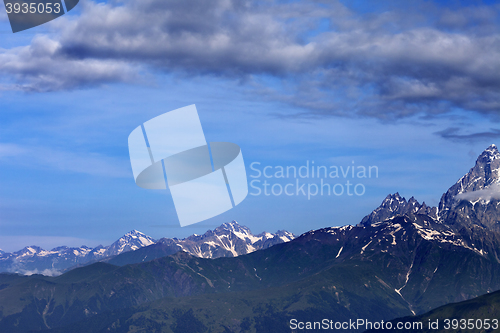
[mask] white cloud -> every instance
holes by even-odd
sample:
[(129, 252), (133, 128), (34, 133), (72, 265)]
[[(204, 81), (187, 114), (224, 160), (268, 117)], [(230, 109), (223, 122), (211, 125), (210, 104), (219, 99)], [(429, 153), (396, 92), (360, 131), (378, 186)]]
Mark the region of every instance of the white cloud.
[(30, 91), (44, 91), (63, 90), (96, 85), (111, 82), (132, 82), (138, 78), (137, 69), (131, 64), (122, 61), (110, 59), (75, 59), (69, 58), (60, 53), (61, 43), (45, 36), (36, 36), (32, 41), (31, 45), (0, 51), (0, 72), (9, 74), (16, 80), (17, 84), (11, 85), (10, 89)]
[(98, 176), (125, 178), (132, 176), (130, 164), (128, 160), (115, 158), (97, 153), (87, 152), (74, 152), (56, 149), (40, 146), (28, 146), (24, 145), (0, 143), (0, 158), (3, 162), (18, 165), (25, 167), (30, 167), (50, 169), (66, 172), (71, 172), (87, 174)]
[[(55, 37), (37, 36), (30, 45), (0, 52), (0, 71), (9, 74), (17, 81), (19, 89), (39, 91), (71, 89), (111, 82), (136, 82), (147, 70), (200, 75), (211, 75), (244, 78), (265, 88), (253, 91), (301, 107), (319, 116), (359, 114), (386, 119), (404, 117), (420, 113), (434, 114), (447, 112), (456, 107), (476, 112), (491, 114), (497, 112), (500, 105), (500, 27), (494, 19), (500, 10), (500, 6), (483, 6), (451, 10), (428, 6), (389, 10), (377, 15), (356, 13), (338, 2), (305, 2), (286, 4), (270, 1), (212, 0), (208, 1), (180, 0), (126, 0), (118, 5), (81, 1), (82, 15), (74, 19), (62, 17), (51, 24), (60, 33)], [(282, 79), (283, 85), (270, 88), (265, 76)]]
[(35, 274), (40, 274), (46, 276), (58, 276), (62, 274), (62, 272), (56, 269), (51, 269), (37, 270), (39, 269), (29, 270), (25, 269), (23, 264), (18, 262), (14, 261), (11, 266), (7, 269), (7, 272), (20, 274), (29, 276)]
[(484, 189), (475, 191), (458, 194), (456, 197), (457, 200), (464, 200), (473, 201), (480, 200), (489, 201), (492, 199), (500, 199), (500, 184), (495, 183)]

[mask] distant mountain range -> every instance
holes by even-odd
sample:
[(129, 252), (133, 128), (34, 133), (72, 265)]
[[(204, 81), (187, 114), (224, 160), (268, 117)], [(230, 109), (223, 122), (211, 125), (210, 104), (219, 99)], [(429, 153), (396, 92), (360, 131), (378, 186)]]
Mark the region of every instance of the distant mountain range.
[(234, 257), (245, 254), (251, 253), (257, 250), (266, 249), (274, 245), (290, 241), (294, 239), (296, 235), (284, 230), (280, 230), (273, 234), (266, 232), (257, 235), (253, 235), (249, 228), (240, 225), (235, 221), (223, 224), (219, 227), (208, 231), (202, 235), (193, 235), (181, 240), (174, 238), (163, 238), (151, 245), (139, 249), (135, 251), (126, 252), (116, 256), (111, 256), (100, 261), (120, 266), (128, 264), (138, 263), (152, 260), (183, 251), (200, 258), (209, 258), (213, 259), (223, 257)]
[(19, 251), (11, 253), (0, 253), (0, 272), (7, 272), (25, 274), (34, 274), (57, 275), (62, 271), (73, 266), (84, 264), (88, 262), (95, 261), (111, 256), (115, 256), (124, 252), (135, 250), (155, 243), (154, 239), (134, 229), (109, 246), (105, 247), (101, 245), (94, 248), (83, 246), (76, 248), (72, 248), (65, 246), (57, 247), (49, 251), (43, 249), (37, 246), (28, 246)]
[[(266, 240), (255, 240), (234, 224), (223, 225), (224, 238), (215, 230), (202, 236), (192, 236), (182, 241), (167, 240), (109, 258), (102, 262), (75, 269), (57, 277), (0, 274), (0, 332), (21, 332), (43, 330), (50, 332), (126, 332), (136, 330), (178, 332), (290, 332), (289, 321), (293, 319), (304, 321), (320, 321), (326, 318), (341, 322), (359, 318), (376, 321), (423, 314), (437, 307), (474, 298), (500, 289), (500, 215), (498, 194), (500, 154), (493, 144), (479, 156), (474, 167), (442, 196), (439, 207), (430, 207), (412, 198), (406, 200), (397, 193), (387, 196), (378, 207), (355, 226), (333, 227), (309, 231), (290, 241), (284, 242), (285, 233), (279, 233), (272, 238), (282, 243), (274, 245)], [(180, 247), (184, 250), (165, 256), (169, 251)], [(243, 251), (251, 253), (233, 257)], [(259, 246), (263, 246), (261, 251), (252, 251)]]
[[(153, 259), (175, 253), (182, 250), (199, 257), (206, 258), (231, 257), (249, 253), (260, 249), (264, 249), (276, 244), (289, 241), (295, 238), (292, 233), (282, 230), (273, 234), (266, 232), (254, 236), (249, 229), (234, 221), (222, 225), (214, 230), (209, 230), (203, 235), (193, 235), (184, 239), (175, 239), (163, 238), (157, 241), (139, 231), (134, 230), (126, 234), (109, 246), (105, 247), (101, 245), (94, 248), (85, 246), (74, 248), (63, 246), (47, 251), (37, 246), (29, 246), (19, 251), (11, 253), (0, 252), (0, 272), (18, 273), (27, 275), (36, 274), (42, 274), (52, 276), (58, 275), (65, 270), (99, 261), (106, 261), (114, 264), (139, 262)], [(128, 252), (135, 252), (139, 249), (143, 250), (133, 254)]]

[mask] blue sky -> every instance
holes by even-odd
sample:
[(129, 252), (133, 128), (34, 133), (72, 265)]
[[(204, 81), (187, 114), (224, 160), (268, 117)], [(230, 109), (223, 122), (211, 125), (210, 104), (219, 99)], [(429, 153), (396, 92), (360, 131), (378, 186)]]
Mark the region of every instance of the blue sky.
[[(322, 227), (357, 223), (392, 192), (436, 206), (442, 193), (471, 168), (480, 152), (500, 138), (500, 43), (499, 6), (492, 2), (443, 1), (380, 2), (364, 1), (188, 1), (134, 0), (108, 2), (81, 1), (73, 12), (42, 26), (12, 35), (4, 10), (0, 14), (0, 248), (10, 252), (31, 244), (48, 247), (108, 244), (134, 228), (154, 237), (183, 237), (208, 230), (234, 219), (247, 226), (255, 233), (285, 229), (297, 234)], [(350, 180), (367, 188), (363, 196), (278, 196), (249, 196), (235, 208), (214, 218), (180, 229), (170, 192), (145, 190), (135, 185), (128, 157), (127, 137), (136, 126), (160, 114), (189, 104), (196, 104), (207, 140), (236, 142), (242, 149), (248, 175), (252, 175), (250, 164), (258, 161), (262, 167), (312, 164), (330, 166), (378, 166), (378, 178)], [(329, 183), (345, 183), (345, 179), (329, 179)], [(271, 179), (275, 183), (286, 184), (288, 180)]]

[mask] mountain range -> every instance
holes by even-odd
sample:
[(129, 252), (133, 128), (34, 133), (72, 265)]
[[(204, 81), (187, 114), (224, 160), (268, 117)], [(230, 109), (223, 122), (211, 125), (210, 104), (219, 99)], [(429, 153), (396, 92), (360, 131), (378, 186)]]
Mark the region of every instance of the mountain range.
[[(498, 193), (500, 154), (493, 144), (479, 156), (474, 167), (444, 193), (438, 207), (430, 207), (414, 198), (407, 200), (396, 193), (387, 196), (378, 207), (355, 226), (332, 227), (309, 231), (292, 240), (255, 251), (258, 241), (242, 244), (249, 254), (234, 256), (240, 249), (236, 242), (240, 231), (235, 224), (224, 226), (228, 234), (218, 249), (210, 243), (219, 237), (211, 235), (196, 236), (180, 245), (176, 240), (160, 242), (83, 267), (77, 268), (57, 277), (0, 274), (0, 331), (13, 332), (40, 331), (55, 332), (134, 332), (141, 330), (151, 332), (290, 332), (290, 320), (320, 321), (326, 318), (340, 322), (361, 318), (372, 321), (389, 320), (396, 318), (415, 318), (446, 304), (468, 300), (500, 289), (500, 231), (498, 227), (500, 217)], [(168, 254), (171, 246), (182, 247), (182, 251)], [(197, 239), (206, 241), (200, 245), (189, 245)]]
[(250, 229), (237, 223), (235, 220), (229, 223), (225, 223), (213, 230), (208, 231), (202, 235), (193, 235), (181, 240), (174, 238), (162, 238), (153, 244), (134, 251), (126, 252), (116, 256), (112, 256), (100, 260), (100, 261), (120, 266), (123, 265), (143, 262), (152, 260), (183, 251), (197, 257), (213, 259), (223, 257), (234, 257), (250, 253), (257, 250), (266, 249), (274, 245), (293, 240), (296, 235), (284, 230), (279, 230), (274, 234), (266, 232), (257, 235), (253, 235)]
[(124, 252), (138, 249), (138, 248), (154, 244), (155, 240), (134, 229), (109, 246), (105, 247), (101, 245), (94, 248), (83, 246), (77, 248), (64, 246), (57, 247), (49, 251), (37, 246), (28, 246), (19, 251), (11, 253), (0, 253), (0, 272), (9, 272), (29, 275), (34, 274), (59, 275), (61, 271), (71, 267), (93, 261), (97, 261), (110, 256), (115, 256)]
[[(222, 225), (214, 230), (209, 230), (203, 235), (193, 235), (183, 239), (175, 239), (163, 238), (157, 241), (137, 230), (132, 230), (107, 247), (100, 245), (94, 248), (83, 246), (76, 248), (72, 248), (65, 246), (58, 247), (48, 251), (36, 246), (28, 246), (17, 252), (9, 253), (0, 251), (0, 272), (18, 273), (27, 275), (38, 274), (53, 276), (60, 275), (63, 271), (99, 261), (104, 261), (118, 264), (122, 262), (138, 262), (168, 255), (183, 250), (195, 256), (206, 258), (231, 257), (249, 253), (257, 250), (266, 248), (279, 243), (289, 241), (296, 237), (291, 233), (283, 230), (278, 231), (274, 234), (266, 232), (254, 236), (249, 229), (234, 221)], [(143, 250), (137, 252), (138, 248)]]

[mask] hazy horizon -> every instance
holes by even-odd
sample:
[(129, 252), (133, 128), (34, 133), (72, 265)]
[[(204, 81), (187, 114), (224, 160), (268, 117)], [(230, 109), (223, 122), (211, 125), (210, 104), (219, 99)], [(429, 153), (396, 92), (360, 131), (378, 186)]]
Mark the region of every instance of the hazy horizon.
[[(358, 223), (392, 192), (435, 206), (443, 193), (473, 166), (478, 155), (500, 137), (499, 111), (500, 27), (499, 16), (500, 6), (493, 1), (417, 1), (406, 3), (360, 1), (308, 2), (281, 1), (211, 2), (172, 1), (162, 7), (162, 15), (155, 15), (141, 0), (118, 2), (82, 0), (69, 14), (35, 28), (12, 35), (5, 11), (0, 11), (2, 38), (0, 45), (0, 98), (3, 102), (0, 117), (0, 249), (11, 252), (33, 244), (49, 249), (57, 246), (108, 245), (134, 228), (152, 237), (183, 238), (235, 220), (257, 233), (285, 229), (298, 235), (312, 229)], [(313, 160), (316, 166), (377, 166), (378, 177), (327, 178), (331, 185), (350, 183), (363, 185), (363, 195), (265, 195), (250, 195), (240, 204), (226, 213), (181, 229), (169, 191), (144, 190), (135, 185), (128, 154), (127, 137), (134, 128), (157, 115), (195, 103), (208, 142), (234, 142), (241, 147), (249, 182), (253, 180), (250, 166), (257, 161), (261, 167), (292, 166), (298, 168)], [(288, 178), (262, 178), (283, 187)], [(307, 182), (321, 184), (316, 177)]]

